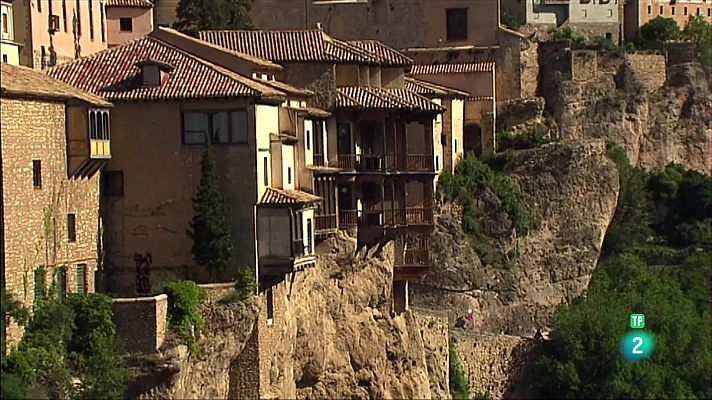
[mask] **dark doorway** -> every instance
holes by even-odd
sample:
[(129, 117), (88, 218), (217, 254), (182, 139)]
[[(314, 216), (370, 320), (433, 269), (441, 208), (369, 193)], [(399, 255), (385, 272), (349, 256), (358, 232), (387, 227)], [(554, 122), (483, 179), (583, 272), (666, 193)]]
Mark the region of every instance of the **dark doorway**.
[(351, 127), (349, 123), (338, 123), (337, 128), (337, 150), (339, 155), (346, 154), (352, 154)]
[(463, 149), (466, 157), (473, 156), (481, 156), (482, 152), (482, 130), (479, 125), (474, 123), (470, 123), (465, 125), (463, 135), (464, 142), (463, 145)]

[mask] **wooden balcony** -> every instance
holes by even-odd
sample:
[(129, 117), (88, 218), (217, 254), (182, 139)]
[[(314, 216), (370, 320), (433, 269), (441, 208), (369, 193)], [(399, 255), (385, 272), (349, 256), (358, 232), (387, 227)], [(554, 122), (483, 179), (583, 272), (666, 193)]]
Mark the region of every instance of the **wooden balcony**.
[(428, 268), (431, 264), (429, 254), (429, 245), (427, 237), (423, 236), (418, 239), (415, 243), (410, 243), (406, 245), (404, 251), (402, 248), (396, 256), (395, 266), (399, 268)]
[(407, 208), (405, 212), (406, 225), (434, 225), (433, 212), (432, 208), (417, 207), (419, 208)]
[(322, 167), (326, 166), (326, 159), (324, 155), (322, 154), (315, 154), (317, 153), (313, 154), (313, 165), (315, 166)]
[(338, 154), (336, 163), (331, 166), (346, 170), (353, 170), (359, 172), (409, 172), (434, 173), (434, 156), (429, 154), (409, 154), (405, 155), (381, 154)]
[(433, 226), (433, 208), (415, 207), (413, 208), (386, 210), (363, 210), (359, 212), (356, 210), (341, 210), (339, 214), (339, 224), (341, 227), (354, 226), (361, 223), (367, 226), (376, 227), (395, 227), (418, 226)]
[(337, 214), (325, 214), (323, 215), (315, 215), (316, 233), (318, 234), (330, 232), (337, 230)]
[(358, 225), (358, 210), (339, 210), (339, 223), (340, 227), (350, 227)]

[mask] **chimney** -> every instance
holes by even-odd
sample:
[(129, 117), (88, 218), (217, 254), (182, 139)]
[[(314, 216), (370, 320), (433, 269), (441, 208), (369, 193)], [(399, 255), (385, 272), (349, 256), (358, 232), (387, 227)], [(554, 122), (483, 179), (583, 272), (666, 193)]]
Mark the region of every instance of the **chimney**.
[(316, 22), (316, 29), (321, 31), (323, 30), (321, 22)]

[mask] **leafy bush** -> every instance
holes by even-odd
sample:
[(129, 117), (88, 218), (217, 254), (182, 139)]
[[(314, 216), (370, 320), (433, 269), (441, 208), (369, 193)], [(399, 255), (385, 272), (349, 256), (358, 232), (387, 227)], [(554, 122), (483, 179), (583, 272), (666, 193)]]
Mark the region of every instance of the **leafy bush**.
[(516, 134), (508, 131), (502, 131), (497, 133), (496, 142), (498, 152), (509, 150), (518, 150), (538, 147), (544, 144), (551, 143), (553, 140), (550, 130), (544, 125), (538, 125), (529, 131)]
[(501, 10), (500, 15), (500, 20), (502, 24), (509, 28), (513, 30), (518, 30), (521, 25), (517, 19), (513, 15), (508, 12), (504, 10)]
[(659, 43), (664, 43), (665, 41), (677, 39), (680, 35), (680, 28), (676, 21), (672, 18), (666, 18), (661, 16), (657, 16), (639, 28), (637, 37), (639, 45), (648, 47), (652, 44)]
[(238, 274), (235, 285), (235, 289), (237, 296), (240, 301), (243, 301), (255, 294), (257, 289), (257, 285), (253, 270), (249, 267), (246, 266), (239, 269)]
[(449, 356), (449, 388), (453, 399), (470, 399), (469, 388), (469, 383), (460, 363), (454, 339), (450, 336), (448, 344)]
[(695, 53), (698, 61), (702, 66), (706, 73), (709, 74), (712, 69), (712, 47), (710, 44), (712, 41), (712, 25), (703, 15), (696, 15), (691, 17), (680, 36), (684, 39), (692, 41), (695, 45)]
[(176, 332), (192, 354), (196, 354), (199, 350), (199, 346), (197, 342), (197, 337), (204, 326), (204, 322), (198, 310), (199, 306), (205, 301), (207, 297), (205, 289), (199, 286), (195, 282), (189, 281), (177, 281), (166, 284), (165, 291), (168, 297), (168, 306), (169, 326)]

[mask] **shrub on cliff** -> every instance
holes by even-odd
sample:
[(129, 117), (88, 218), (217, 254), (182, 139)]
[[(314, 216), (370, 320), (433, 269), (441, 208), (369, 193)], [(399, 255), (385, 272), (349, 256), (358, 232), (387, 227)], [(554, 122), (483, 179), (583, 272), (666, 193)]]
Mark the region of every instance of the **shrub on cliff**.
[(460, 363), (454, 339), (450, 336), (448, 344), (449, 356), (449, 387), (452, 399), (461, 399), (465, 400), (470, 398), (469, 383)]
[(248, 29), (253, 28), (249, 14), (253, 0), (180, 0), (176, 8), (177, 21), (173, 25), (174, 28), (185, 33), (196, 35), (199, 30), (221, 30)]
[(206, 300), (207, 296), (205, 289), (199, 286), (195, 282), (189, 281), (176, 281), (170, 283), (165, 286), (165, 292), (168, 297), (168, 309), (169, 325), (179, 336), (186, 345), (191, 354), (196, 354), (199, 350), (199, 346), (197, 342), (200, 332), (204, 326), (204, 322), (202, 317), (199, 312), (199, 306)]
[(231, 219), (226, 206), (226, 200), (219, 187), (217, 165), (211, 148), (210, 139), (206, 144), (201, 163), (201, 178), (196, 196), (193, 200), (194, 215), (190, 223), (190, 228), (186, 233), (193, 240), (192, 251), (194, 259), (197, 264), (206, 266), (211, 271), (211, 277), (215, 278), (216, 273), (225, 272), (231, 265), (234, 252), (231, 233), (232, 232)]
[(705, 72), (709, 74), (712, 68), (712, 25), (703, 15), (696, 15), (691, 17), (681, 34), (682, 38), (692, 41), (695, 45), (695, 51), (698, 62), (701, 64)]
[(665, 41), (678, 39), (681, 33), (680, 28), (676, 21), (672, 18), (666, 18), (661, 16), (657, 16), (639, 28), (637, 37), (639, 46), (648, 47), (664, 43)]

